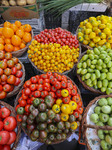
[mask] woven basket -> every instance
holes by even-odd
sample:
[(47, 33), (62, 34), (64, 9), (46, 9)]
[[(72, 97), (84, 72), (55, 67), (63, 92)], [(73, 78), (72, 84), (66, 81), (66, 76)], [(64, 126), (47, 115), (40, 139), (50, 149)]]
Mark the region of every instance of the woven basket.
[(20, 60), (19, 61), (19, 62), (22, 66), (23, 75), (21, 79), (21, 81), (19, 85), (15, 87), (13, 91), (8, 93), (6, 97), (8, 98), (14, 96), (12, 95), (16, 95), (19, 91), (22, 86), (23, 86), (25, 78), (25, 70), (24, 66)]
[[(30, 45), (32, 40), (30, 41), (30, 42), (26, 44), (26, 47), (17, 51), (15, 51), (11, 52), (14, 57), (19, 57), (23, 55), (27, 50), (29, 46)], [(34, 30), (31, 30), (31, 35), (33, 40), (34, 35), (33, 32), (33, 31)], [(3, 24), (1, 24), (0, 27), (3, 27)]]
[[(84, 44), (80, 42), (80, 45), (85, 48), (88, 49), (93, 49), (93, 48), (87, 45), (84, 45)], [(76, 32), (77, 40), (78, 38), (77, 34), (78, 36), (78, 33), (79, 25), (76, 31)]]
[[(14, 106), (16, 109), (16, 107), (18, 104), (18, 100), (21, 96), (22, 95), (21, 92), (23, 88), (24, 87), (22, 87), (16, 98)], [(82, 99), (81, 94), (79, 89), (73, 80), (72, 80), (67, 76), (65, 75), (67, 78), (68, 79), (72, 81), (73, 85), (74, 85), (78, 88), (77, 89), (79, 96), (80, 94), (81, 100), (83, 103)], [(61, 141), (52, 142), (52, 144), (58, 144), (64, 141), (65, 140), (61, 140)], [(29, 138), (30, 136), (22, 126), (22, 129), (27, 136), (28, 134)], [(68, 134), (66, 139), (70, 137), (73, 132), (71, 132), (69, 133)], [(57, 73), (61, 75), (63, 74), (59, 73)], [(36, 140), (40, 142), (42, 141), (38, 140)], [(81, 121), (80, 119), (79, 121)]]
[[(79, 74), (77, 74), (77, 66), (76, 67), (76, 73), (78, 78), (80, 82), (84, 87), (86, 89), (94, 93), (99, 94), (107, 94), (104, 92), (99, 91), (101, 90), (94, 89), (93, 87), (89, 87), (88, 84), (87, 86), (85, 82), (83, 82)], [(87, 53), (85, 52), (83, 53), (82, 53), (79, 59), (77, 64), (78, 66), (78, 62), (79, 63), (81, 58)]]
[[(34, 68), (39, 72), (45, 74), (47, 72), (45, 72), (42, 70), (41, 70), (35, 66), (35, 65), (28, 56), (28, 53), (27, 55), (28, 59)], [(74, 68), (72, 68), (69, 70), (62, 73), (64, 75), (68, 74), (70, 72), (75, 68), (76, 68), (76, 62), (73, 67)], [(80, 44), (79, 45), (79, 50), (80, 48), (79, 53), (79, 57), (81, 54), (81, 49), (82, 51)], [(79, 58), (78, 57), (78, 59), (79, 59)]]
[(97, 130), (101, 129), (102, 130), (112, 130), (112, 127), (105, 125), (107, 126), (100, 126), (87, 124), (87, 114), (91, 106), (96, 103), (96, 101), (102, 98), (104, 98), (111, 97), (112, 99), (112, 95), (102, 95), (98, 97), (97, 97), (89, 103), (84, 112), (82, 120), (82, 126), (83, 138), (84, 138), (87, 145), (88, 150), (92, 150), (88, 142), (87, 136), (86, 133), (87, 128), (91, 128)]
[[(21, 128), (19, 124), (17, 124), (17, 132), (16, 139), (13, 145), (11, 150), (15, 150), (19, 141), (21, 134)], [(8, 108), (11, 112), (11, 116), (15, 117), (16, 119), (16, 114), (14, 108), (8, 104), (2, 101), (0, 101), (0, 105), (1, 105)]]

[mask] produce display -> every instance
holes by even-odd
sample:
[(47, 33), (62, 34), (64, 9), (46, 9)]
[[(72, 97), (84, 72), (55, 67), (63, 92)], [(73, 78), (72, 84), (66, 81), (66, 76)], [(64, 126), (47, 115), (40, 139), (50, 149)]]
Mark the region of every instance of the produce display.
[(0, 4), (2, 5), (0, 6), (16, 6), (16, 5), (20, 6), (31, 5), (36, 3), (36, 0), (1, 0)]
[(10, 52), (17, 51), (26, 47), (26, 44), (30, 42), (32, 40), (32, 36), (31, 33), (32, 27), (28, 24), (22, 25), (20, 21), (15, 21), (15, 23), (11, 24), (11, 23), (7, 21), (2, 25), (4, 26), (0, 28), (0, 50), (7, 51), (5, 52)]
[(15, 130), (17, 126), (17, 122), (15, 118), (16, 117), (11, 116), (11, 111), (6, 107), (1, 107), (0, 105), (0, 150), (10, 150), (12, 146), (13, 142), (14, 143), (16, 139), (16, 134)]
[(108, 48), (105, 47), (107, 46), (103, 46), (103, 47), (94, 48), (93, 50), (87, 50), (87, 53), (83, 56), (82, 57), (79, 62), (77, 66), (77, 74), (80, 75), (80, 76), (82, 80), (87, 86), (92, 87), (101, 91), (102, 92), (106, 92), (106, 94), (108, 94), (112, 93), (112, 49)]
[(80, 23), (78, 30), (78, 34), (77, 34), (79, 42), (83, 43), (84, 45), (88, 45), (93, 48), (94, 47), (96, 47), (106, 45), (107, 48), (112, 48), (112, 17), (108, 16), (100, 15), (102, 16), (93, 17), (89, 17), (91, 18), (87, 19)]
[[(112, 98), (110, 97), (106, 98), (103, 98), (99, 99), (99, 100), (96, 107), (94, 109), (94, 113), (91, 114), (90, 119), (92, 122), (99, 126), (107, 126), (105, 125), (112, 127)], [(104, 150), (108, 149), (111, 150), (112, 148), (112, 130), (99, 130), (97, 131), (98, 137), (99, 137), (101, 141), (100, 140), (101, 148)]]
[(28, 56), (37, 68), (44, 71), (45, 72), (49, 71), (54, 72), (58, 72), (62, 73), (66, 71), (71, 69), (78, 60), (79, 55), (79, 51), (80, 51), (78, 42), (77, 38), (68, 31), (64, 30), (60, 28), (55, 28), (57, 29), (46, 29), (40, 33), (41, 34), (35, 36), (35, 41), (34, 39), (29, 47), (28, 54)]
[(60, 142), (66, 139), (72, 132), (72, 131), (76, 130), (79, 125), (82, 118), (83, 109), (83, 105), (81, 99), (80, 94), (76, 86), (69, 78), (64, 75), (56, 74), (58, 73), (47, 72), (47, 74), (36, 75), (29, 80), (25, 82), (20, 97), (19, 95), (18, 104), (15, 109), (17, 113), (17, 121), (21, 123), (22, 127), (25, 131), (30, 137), (32, 141), (34, 141), (38, 140), (44, 143), (49, 144), (57, 142)]
[(21, 79), (23, 75), (22, 66), (19, 62), (18, 58), (14, 57), (12, 57), (12, 54), (8, 52), (6, 54), (4, 51), (0, 51), (0, 100), (5, 98), (7, 95), (7, 93), (9, 93), (13, 91), (15, 87), (16, 87), (21, 83)]

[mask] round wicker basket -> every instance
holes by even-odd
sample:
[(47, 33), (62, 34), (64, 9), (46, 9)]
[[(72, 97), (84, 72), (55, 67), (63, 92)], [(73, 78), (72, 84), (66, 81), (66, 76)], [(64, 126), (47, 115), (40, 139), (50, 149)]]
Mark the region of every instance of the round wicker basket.
[[(18, 104), (18, 100), (21, 96), (22, 95), (21, 92), (23, 88), (24, 87), (22, 87), (17, 96), (15, 102), (14, 106), (15, 108)], [(79, 89), (73, 80), (72, 80), (67, 76), (65, 75), (67, 78), (68, 79), (72, 81), (73, 85), (74, 85), (78, 88), (77, 89), (79, 96), (80, 94), (81, 100), (83, 103), (82, 99), (81, 94)], [(52, 144), (58, 144), (64, 141), (65, 140), (61, 140), (61, 141), (52, 142)], [(24, 128), (22, 126), (22, 129), (27, 136), (28, 134), (29, 138), (30, 136)], [(70, 137), (73, 132), (70, 132), (67, 134), (67, 138), (66, 139)], [(61, 75), (63, 74), (59, 73), (57, 73)], [(36, 140), (40, 142), (42, 141), (38, 140)], [(81, 121), (80, 119), (79, 121)], [(75, 131), (74, 130), (74, 132), (75, 132)]]
[[(29, 46), (30, 45), (32, 40), (30, 41), (30, 42), (26, 44), (26, 47), (17, 51), (15, 51), (11, 52), (14, 57), (19, 57), (23, 55), (27, 50)], [(33, 31), (34, 30), (31, 30), (31, 35), (33, 40), (34, 35), (33, 32)], [(3, 24), (1, 24), (0, 27), (3, 27)]]
[(111, 97), (112, 99), (112, 95), (102, 95), (98, 97), (97, 97), (91, 101), (85, 109), (82, 120), (82, 127), (83, 137), (85, 140), (88, 150), (92, 150), (91, 145), (89, 144), (86, 132), (88, 128), (91, 128), (97, 130), (101, 129), (102, 130), (112, 130), (112, 127), (105, 125), (107, 126), (102, 126), (92, 125), (87, 123), (87, 116), (88, 112), (92, 105), (94, 105), (99, 99), (104, 98)]
[[(35, 65), (28, 56), (28, 53), (27, 55), (28, 59), (33, 67), (39, 72), (45, 74), (47, 72), (45, 72), (42, 70), (41, 70), (35, 66)], [(69, 70), (62, 73), (64, 75), (68, 74), (70, 72), (75, 68), (76, 68), (76, 62), (73, 67), (74, 68), (72, 68)], [(79, 57), (80, 57), (81, 53), (81, 49), (82, 51), (80, 44), (79, 45), (79, 49), (80, 49), (79, 53)], [(80, 58), (78, 58), (78, 59), (79, 59)]]
[[(95, 89), (93, 87), (89, 87), (85, 82), (83, 82), (80, 76), (80, 75), (77, 74), (77, 66), (76, 67), (76, 73), (78, 78), (80, 82), (84, 87), (86, 89), (94, 93), (99, 94), (106, 94), (106, 93), (99, 91), (101, 90)], [(79, 63), (81, 58), (87, 53), (85, 52), (80, 55), (82, 56), (80, 56), (77, 64), (78, 66), (78, 62)]]
[[(12, 146), (11, 150), (15, 150), (19, 141), (21, 134), (21, 127), (18, 123), (17, 125), (17, 133), (16, 131), (17, 135), (16, 133), (16, 139), (13, 145)], [(8, 104), (2, 101), (0, 101), (0, 105), (1, 105), (8, 108), (11, 112), (11, 116), (15, 117), (16, 119), (16, 114), (14, 108)]]
[(19, 85), (15, 87), (13, 91), (8, 93), (7, 96), (7, 98), (12, 97), (12, 96), (17, 94), (22, 86), (23, 86), (25, 78), (25, 70), (24, 66), (20, 60), (19, 61), (19, 62), (22, 66), (23, 75), (21, 79), (21, 81)]

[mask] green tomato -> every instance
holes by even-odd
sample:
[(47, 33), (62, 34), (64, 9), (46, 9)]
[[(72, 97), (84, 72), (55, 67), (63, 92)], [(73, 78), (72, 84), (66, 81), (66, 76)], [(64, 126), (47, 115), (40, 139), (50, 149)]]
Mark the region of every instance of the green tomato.
[(112, 66), (110, 69), (109, 67), (109, 72), (111, 72), (112, 74)]
[(112, 88), (112, 80), (110, 83), (109, 81), (108, 88)]
[(108, 68), (111, 68), (112, 66), (112, 62), (108, 62), (107, 65)]
[(17, 114), (22, 115), (23, 115), (25, 110), (24, 107), (18, 107), (17, 112)]
[(101, 54), (98, 56), (102, 59), (105, 59), (106, 58), (105, 54)]

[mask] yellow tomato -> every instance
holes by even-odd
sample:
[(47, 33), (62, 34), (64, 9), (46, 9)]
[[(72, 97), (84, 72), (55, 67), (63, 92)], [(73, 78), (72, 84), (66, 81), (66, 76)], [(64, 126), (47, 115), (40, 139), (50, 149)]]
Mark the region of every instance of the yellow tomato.
[(69, 91), (67, 89), (63, 89), (62, 91), (61, 89), (61, 93), (62, 97), (67, 97), (69, 95)]
[(89, 36), (90, 39), (92, 39), (96, 37), (96, 33), (95, 32), (91, 32)]
[(69, 115), (67, 114), (61, 113), (61, 120), (64, 121), (68, 121), (69, 117)]
[(74, 121), (74, 122), (71, 123), (71, 128), (72, 130), (76, 130), (78, 126), (77, 124), (78, 123)]
[(72, 110), (75, 110), (77, 107), (77, 103), (73, 101), (70, 101), (69, 104)]
[(70, 114), (71, 112), (71, 108), (69, 104), (62, 104), (61, 109), (62, 112), (66, 114)]
[(62, 100), (61, 99), (57, 99), (56, 102), (57, 105), (61, 106), (62, 104)]

